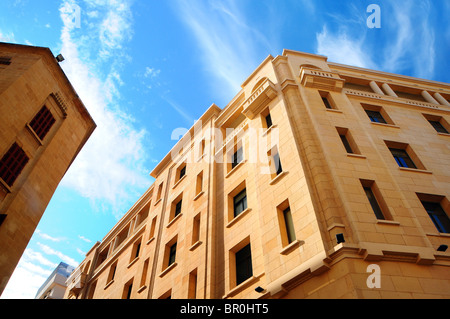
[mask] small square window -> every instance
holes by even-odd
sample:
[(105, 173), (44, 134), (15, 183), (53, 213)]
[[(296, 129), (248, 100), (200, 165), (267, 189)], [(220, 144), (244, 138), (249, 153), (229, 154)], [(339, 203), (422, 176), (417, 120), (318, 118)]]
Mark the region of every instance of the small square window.
[(445, 196), (433, 195), (429, 194), (417, 193), (422, 205), (436, 228), (440, 233), (450, 233), (450, 219), (448, 215), (445, 210), (450, 207), (450, 203)]
[(440, 133), (449, 134), (450, 128), (450, 126), (444, 118), (440, 116), (425, 114), (423, 114), (433, 128), (434, 128), (436, 132)]
[(406, 151), (407, 150), (395, 148), (389, 148), (394, 158), (399, 166), (399, 167), (416, 168), (417, 168), (413, 161), (411, 159)]
[(400, 168), (404, 168), (419, 169), (425, 170), (426, 169), (418, 157), (411, 148), (409, 144), (389, 141), (385, 141), (386, 144), (396, 162)]
[(383, 117), (380, 112), (376, 111), (374, 111), (366, 110), (366, 112), (371, 121), (373, 122), (387, 124), (386, 120)]
[(372, 123), (385, 124), (389, 124), (393, 125), (394, 123), (385, 111), (381, 106), (374, 105), (362, 104), (364, 110), (367, 115)]
[(320, 97), (321, 95), (322, 102), (326, 109), (336, 109), (335, 104), (329, 92), (323, 91), (319, 91)]

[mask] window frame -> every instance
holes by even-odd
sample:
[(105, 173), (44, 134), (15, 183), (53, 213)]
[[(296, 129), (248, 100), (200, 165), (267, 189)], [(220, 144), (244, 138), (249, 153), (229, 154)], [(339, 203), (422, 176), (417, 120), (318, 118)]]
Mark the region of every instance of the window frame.
[(0, 160), (0, 178), (7, 187), (12, 188), (19, 177), (23, 172), (25, 168), (30, 161), (30, 157), (20, 145), (15, 141), (4, 154)]

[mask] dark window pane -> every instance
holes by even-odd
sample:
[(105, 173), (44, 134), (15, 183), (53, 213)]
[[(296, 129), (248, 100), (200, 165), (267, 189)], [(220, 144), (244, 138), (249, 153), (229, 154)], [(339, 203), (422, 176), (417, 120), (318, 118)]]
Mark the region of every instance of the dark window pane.
[(428, 202), (422, 201), (422, 203), (428, 214), (436, 227), (440, 233), (450, 233), (450, 220), (440, 204), (435, 202)]
[(176, 253), (177, 243), (174, 244), (170, 247), (169, 258), (168, 266), (172, 265), (175, 261), (176, 257)]
[(329, 101), (326, 97), (322, 97), (322, 100), (324, 104), (327, 109), (332, 109), (332, 107)]
[(447, 134), (449, 133), (439, 121), (433, 121), (429, 120), (430, 123), (434, 128), (437, 132), (443, 133), (447, 133)]
[(272, 122), (270, 113), (265, 117), (267, 128), (268, 128), (272, 126)]
[(17, 178), (18, 177), (29, 160), (28, 156), (24, 152), (21, 147), (14, 143), (0, 161), (0, 176), (7, 185), (11, 187), (14, 183)]
[(283, 211), (284, 221), (285, 221), (286, 231), (287, 235), (288, 243), (291, 243), (296, 240), (295, 232), (294, 228), (293, 221), (291, 213), (290, 208), (287, 208), (287, 209)]
[(242, 191), (237, 195), (233, 198), (234, 204), (234, 217), (236, 217), (240, 214), (247, 208), (246, 189), (245, 189)]
[(416, 166), (407, 153), (404, 149), (389, 148), (393, 156), (397, 163), (400, 167), (414, 168), (418, 168)]
[(236, 253), (235, 258), (236, 256), (236, 284), (238, 285), (240, 284), (249, 278), (253, 275), (252, 268), (251, 251), (250, 244), (249, 244)]
[(281, 161), (278, 153), (275, 153), (275, 155), (273, 157), (276, 173), (277, 175), (283, 172), (282, 168)]
[(383, 117), (382, 116), (380, 112), (376, 111), (365, 110), (367, 114), (372, 122), (381, 123), (387, 124), (385, 123), (387, 123)]
[(381, 209), (371, 188), (369, 187), (364, 187), (364, 190), (372, 208), (374, 212), (377, 219), (385, 220), (383, 219), (385, 219)]
[(55, 122), (55, 120), (52, 114), (46, 106), (43, 106), (30, 123), (30, 126), (36, 134), (41, 140), (43, 140)]
[(185, 175), (186, 171), (186, 166), (184, 166), (184, 167), (180, 169), (179, 178), (180, 179)]
[(243, 157), (243, 152), (242, 148), (240, 148), (233, 154), (232, 163), (232, 168), (236, 167), (241, 161), (242, 163)]
[(181, 212), (182, 204), (182, 200), (180, 200), (176, 205), (175, 210), (174, 217), (178, 216)]
[(340, 135), (341, 140), (347, 152), (348, 153), (354, 154), (352, 153), (354, 153), (345, 135)]

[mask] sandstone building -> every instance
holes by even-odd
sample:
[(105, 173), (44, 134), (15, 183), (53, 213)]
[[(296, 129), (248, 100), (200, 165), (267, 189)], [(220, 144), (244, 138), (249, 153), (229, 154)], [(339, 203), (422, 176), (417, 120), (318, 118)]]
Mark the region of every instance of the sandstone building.
[(450, 242), (450, 84), (442, 83), (328, 62), (324, 56), (285, 50), (281, 56), (268, 56), (242, 85), (242, 89), (223, 110), (213, 104), (152, 171), (155, 182), (103, 239), (92, 247), (85, 259), (69, 278), (66, 298), (209, 298), (450, 298), (450, 252), (447, 248)]
[(95, 128), (95, 123), (62, 70), (57, 60), (48, 48), (0, 43), (0, 294), (2, 293), (60, 181), (76, 156), (92, 133)]

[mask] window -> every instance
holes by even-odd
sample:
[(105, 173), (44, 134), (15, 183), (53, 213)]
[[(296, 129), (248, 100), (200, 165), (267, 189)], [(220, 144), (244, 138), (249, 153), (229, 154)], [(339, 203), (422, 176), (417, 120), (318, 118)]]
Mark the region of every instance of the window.
[(2, 158), (0, 161), (0, 178), (10, 187), (12, 187), (14, 183), (28, 162), (29, 158), (20, 146), (16, 143), (14, 143)]
[(382, 220), (391, 219), (391, 215), (390, 215), (386, 204), (383, 199), (379, 190), (374, 181), (366, 180), (360, 180), (362, 186), (366, 196), (370, 204), (371, 208), (377, 219)]
[(336, 108), (329, 92), (321, 91), (319, 91), (319, 93), (321, 97), (323, 104), (324, 105), (326, 109), (336, 109)]
[(114, 250), (118, 248), (126, 239), (128, 236), (130, 228), (130, 224), (129, 224), (117, 235), (114, 246)]
[(234, 217), (236, 217), (240, 214), (246, 209), (247, 209), (247, 202), (246, 189), (244, 188), (240, 193), (235, 196), (234, 196), (233, 200), (234, 206)]
[(114, 280), (117, 268), (118, 261), (117, 261), (113, 263), (110, 268), (108, 276), (107, 284), (108, 284)]
[(269, 112), (268, 115), (265, 116), (265, 119), (267, 128), (270, 128), (271, 127), (273, 123), (272, 122), (271, 115)]
[(39, 138), (42, 141), (45, 137), (55, 122), (55, 119), (49, 109), (44, 105), (41, 109), (32, 120), (29, 124), (31, 128)]
[(141, 239), (140, 239), (134, 243), (130, 260), (130, 262), (134, 260), (139, 257), (141, 246)]
[(274, 178), (283, 172), (283, 169), (281, 163), (279, 152), (277, 147), (276, 146), (269, 150), (268, 152), (269, 162), (269, 166), (270, 172), (272, 179)]
[(178, 216), (181, 213), (182, 201), (181, 199), (180, 201), (176, 203), (174, 217)]
[(145, 287), (148, 271), (149, 262), (149, 258), (147, 258), (144, 263), (140, 284), (141, 289), (142, 288)]
[(388, 141), (385, 142), (396, 162), (400, 168), (404, 168), (421, 169), (425, 170), (424, 166), (412, 149), (408, 144), (404, 143)]
[(366, 112), (372, 122), (381, 123), (387, 124), (387, 123), (383, 117), (380, 112), (376, 111), (374, 111), (366, 110)]
[(8, 216), (5, 214), (0, 214), (0, 227), (6, 218)]
[(450, 204), (448, 200), (444, 196), (424, 194), (418, 193), (418, 196), (424, 208), (425, 209), (437, 230), (441, 233), (450, 233), (450, 219), (443, 207), (449, 208)]
[(423, 113), (424, 116), (435, 130), (436, 132), (440, 133), (449, 134), (450, 128), (449, 124), (445, 120), (443, 117), (434, 115), (424, 114)]
[(243, 161), (243, 150), (241, 146), (240, 148), (235, 151), (232, 157), (232, 161), (231, 166), (232, 169), (236, 167), (239, 163)]
[(413, 161), (411, 159), (405, 149), (389, 148), (393, 156), (397, 163), (400, 167), (417, 168)]
[(172, 265), (174, 262), (175, 264), (176, 256), (177, 243), (175, 242), (174, 244), (170, 246), (168, 260), (168, 266)]
[(296, 238), (293, 221), (291, 213), (290, 206), (283, 211), (283, 217), (285, 224), (288, 242), (289, 244), (296, 240)]
[(197, 285), (197, 268), (190, 272), (189, 276), (188, 293), (188, 299), (196, 299)]
[(106, 247), (99, 253), (96, 265), (96, 269), (107, 259), (110, 246), (109, 245)]
[(161, 199), (162, 193), (163, 183), (159, 184), (158, 188), (157, 197), (155, 205), (156, 205), (157, 202)]
[(337, 127), (336, 128), (342, 143), (344, 147), (348, 154), (360, 154), (360, 152), (349, 131), (347, 128)]
[(11, 59), (13, 58), (5, 56), (0, 56), (0, 65), (10, 65), (11, 63)]
[(203, 171), (201, 172), (197, 175), (196, 186), (196, 196), (200, 194), (202, 192), (203, 186)]
[(194, 217), (193, 222), (192, 237), (191, 241), (191, 245), (193, 245), (198, 242), (199, 242), (200, 238), (200, 223), (201, 213), (199, 213)]
[(250, 243), (235, 253), (236, 269), (236, 285), (240, 284), (249, 278), (253, 276), (252, 266), (251, 251)]
[(156, 226), (157, 216), (155, 216), (152, 220), (150, 230), (149, 239), (150, 239), (154, 238), (155, 234), (155, 230)]
[(180, 179), (185, 176), (186, 172), (186, 165), (184, 165), (179, 171), (179, 179)]
[(372, 123), (387, 124), (391, 124), (391, 125), (395, 124), (393, 122), (385, 111), (381, 106), (374, 105), (362, 104), (364, 110)]
[(169, 217), (169, 225), (173, 219), (174, 220), (177, 216), (181, 215), (182, 211), (182, 203), (183, 193), (180, 193), (172, 202)]
[(122, 299), (131, 299), (132, 288), (133, 284), (133, 278), (124, 285), (124, 287), (122, 295)]

